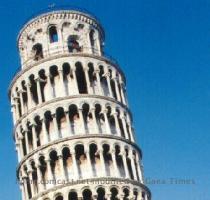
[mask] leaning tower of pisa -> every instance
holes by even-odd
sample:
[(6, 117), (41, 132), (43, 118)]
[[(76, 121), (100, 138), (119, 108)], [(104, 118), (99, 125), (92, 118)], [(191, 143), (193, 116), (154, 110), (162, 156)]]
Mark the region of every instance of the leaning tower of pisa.
[(140, 148), (136, 146), (131, 113), (128, 107), (125, 88), (126, 81), (123, 73), (116, 61), (104, 54), (103, 47), (105, 36), (104, 31), (97, 19), (89, 14), (73, 10), (58, 10), (45, 13), (35, 17), (25, 24), (18, 37), (17, 43), (21, 60), (21, 69), (14, 78), (10, 86), (9, 93), (11, 101), (14, 124), (14, 137), (18, 158), (17, 177), (19, 181), (23, 200), (147, 200), (151, 199), (150, 191), (144, 184), (142, 164), (142, 154)]

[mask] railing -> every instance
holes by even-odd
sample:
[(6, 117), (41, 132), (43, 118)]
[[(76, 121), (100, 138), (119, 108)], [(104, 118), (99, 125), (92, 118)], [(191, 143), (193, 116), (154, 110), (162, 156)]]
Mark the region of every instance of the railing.
[[(37, 63), (38, 64), (43, 62), (45, 58), (46, 59), (47, 59), (53, 56), (66, 55), (81, 55), (82, 57), (82, 54), (97, 56), (110, 60), (113, 63), (118, 66), (118, 63), (116, 59), (115, 59), (111, 56), (110, 55), (100, 51), (97, 49), (92, 48), (88, 47), (81, 47), (81, 51), (75, 52), (68, 52), (70, 51), (62, 46), (55, 46), (57, 47), (53, 47), (48, 50), (43, 51), (43, 58), (41, 58), (38, 60), (34, 60), (34, 58), (35, 56), (28, 57), (30, 58), (22, 64), (23, 68), (26, 68), (33, 64)], [(20, 68), (19, 66), (15, 73), (13, 77), (15, 77), (17, 73), (21, 70), (21, 66)]]

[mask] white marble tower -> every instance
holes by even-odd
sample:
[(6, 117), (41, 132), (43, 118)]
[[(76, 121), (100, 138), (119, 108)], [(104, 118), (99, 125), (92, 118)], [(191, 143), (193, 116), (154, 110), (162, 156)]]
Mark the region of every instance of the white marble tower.
[(17, 176), (19, 181), (23, 200), (133, 200), (151, 200), (150, 190), (144, 185), (142, 163), (141, 165), (142, 156), (140, 148), (135, 144), (134, 131), (132, 125), (132, 117), (127, 102), (125, 91), (125, 76), (115, 61), (103, 54), (104, 31), (97, 19), (85, 13), (73, 10), (58, 10), (42, 14), (30, 20), (21, 30), (17, 42), (21, 60), (21, 69), (14, 78), (10, 86), (9, 92), (11, 101), (14, 124), (14, 137), (18, 158)]

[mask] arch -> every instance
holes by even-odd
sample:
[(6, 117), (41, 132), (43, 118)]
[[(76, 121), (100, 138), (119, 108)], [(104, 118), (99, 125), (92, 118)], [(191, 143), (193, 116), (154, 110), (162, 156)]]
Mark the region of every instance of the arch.
[(89, 149), (91, 164), (92, 169), (93, 173), (93, 176), (96, 177), (98, 172), (101, 170), (100, 159), (100, 158), (97, 145), (96, 146), (95, 142), (93, 142), (89, 145)]
[(85, 76), (85, 73), (82, 65), (81, 62), (78, 62), (75, 64), (76, 68), (76, 75), (77, 83), (80, 95), (81, 94), (87, 94), (87, 84)]
[(87, 189), (86, 189), (82, 192), (83, 198), (83, 199), (88, 200), (92, 200), (92, 194), (91, 190)]
[(100, 186), (97, 190), (97, 195), (98, 193), (97, 197), (97, 200), (105, 200), (105, 189), (101, 187)]
[(62, 151), (63, 161), (65, 176), (67, 179), (68, 180), (69, 180), (71, 175), (72, 175), (72, 169), (71, 171), (72, 167), (72, 164), (73, 166), (72, 161), (72, 157), (69, 147), (67, 147), (67, 146), (63, 148)]
[(32, 47), (33, 59), (36, 61), (40, 60), (44, 58), (43, 53), (43, 49), (42, 44), (38, 43), (36, 44)]
[(55, 25), (52, 25), (50, 26), (48, 32), (49, 30), (49, 37), (50, 43), (58, 42), (58, 36), (57, 29)]
[(63, 200), (64, 199), (62, 195), (61, 194), (57, 194), (59, 195), (56, 195), (55, 200)]
[(117, 197), (118, 193), (118, 189), (116, 187), (112, 187), (110, 190), (111, 194), (111, 196), (110, 200), (119, 200)]
[(69, 52), (72, 53), (74, 53), (81, 52), (82, 48), (80, 46), (78, 41), (79, 39), (78, 35), (70, 35), (68, 38), (67, 43)]
[(77, 144), (75, 147), (75, 152), (76, 152), (75, 156), (77, 161), (78, 167), (79, 177), (82, 178), (87, 169), (87, 158), (85, 152), (84, 145), (82, 144)]
[(128, 188), (124, 188), (123, 191), (124, 195), (123, 200), (129, 200), (129, 194), (130, 192)]
[(75, 104), (71, 104), (69, 107), (69, 113), (70, 125), (71, 133), (75, 135), (77, 133), (76, 130), (77, 132), (77, 127), (81, 126), (80, 125), (79, 115), (77, 106)]
[(70, 193), (69, 191), (68, 200), (78, 200), (78, 197), (77, 192), (73, 191), (71, 191)]

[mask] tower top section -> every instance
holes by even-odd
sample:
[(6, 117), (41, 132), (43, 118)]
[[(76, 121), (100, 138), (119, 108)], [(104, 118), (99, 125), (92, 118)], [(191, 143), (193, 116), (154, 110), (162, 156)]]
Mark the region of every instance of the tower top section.
[(105, 36), (104, 31), (98, 20), (94, 17), (89, 14), (80, 11), (74, 10), (55, 10), (45, 13), (41, 14), (35, 17), (26, 23), (21, 30), (18, 36), (17, 43), (20, 54), (22, 68), (26, 67), (27, 64), (38, 61), (42, 59), (56, 54), (67, 53), (82, 53), (89, 54), (102, 55), (103, 53), (102, 48)]

